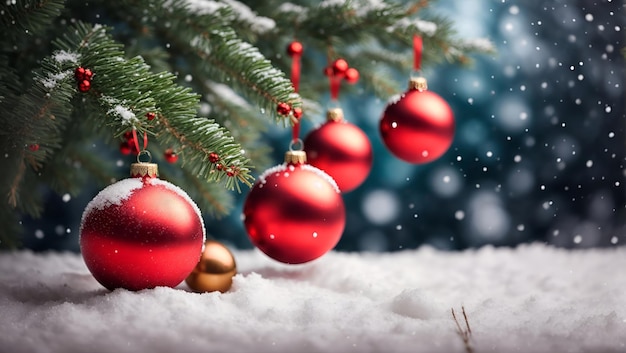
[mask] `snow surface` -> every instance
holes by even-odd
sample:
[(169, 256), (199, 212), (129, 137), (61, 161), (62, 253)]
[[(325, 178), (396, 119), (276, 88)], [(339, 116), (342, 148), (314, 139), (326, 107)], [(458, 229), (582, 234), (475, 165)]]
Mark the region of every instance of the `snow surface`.
[(0, 254), (0, 351), (23, 352), (444, 352), (466, 352), (449, 311), (454, 307), (458, 314), (464, 304), (472, 330), (471, 344), (475, 352), (626, 352), (626, 275), (626, 247), (600, 250), (566, 250), (535, 244), (514, 249), (489, 247), (457, 253), (442, 252), (429, 248), (392, 253), (348, 253), (332, 252), (312, 263), (290, 266), (274, 262), (258, 251), (234, 251), (239, 271), (228, 293), (191, 293), (183, 283), (177, 289), (159, 288), (134, 292), (119, 289), (111, 292), (101, 287), (90, 274), (78, 254), (17, 252)]

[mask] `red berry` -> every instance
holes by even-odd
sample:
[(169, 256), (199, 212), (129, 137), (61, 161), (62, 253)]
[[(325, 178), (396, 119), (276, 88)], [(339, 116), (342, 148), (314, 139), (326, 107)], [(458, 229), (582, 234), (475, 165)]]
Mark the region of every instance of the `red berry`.
[(340, 58), (335, 60), (332, 65), (333, 74), (341, 76), (345, 74), (349, 67), (347, 61), (343, 59)]
[(216, 169), (220, 171), (222, 171), (224, 168), (223, 164), (219, 163), (216, 164)]
[(138, 147), (136, 143), (135, 144), (135, 139), (131, 137), (132, 138), (127, 139), (126, 143), (130, 149), (130, 150), (134, 155), (138, 155), (139, 154), (139, 150), (136, 148)]
[(293, 110), (293, 114), (295, 118), (300, 119), (302, 117), (303, 113), (302, 108), (298, 107), (295, 107)]
[(329, 77), (333, 75), (333, 68), (330, 66), (328, 66), (324, 68), (324, 75)]
[(40, 147), (39, 144), (31, 144), (30, 146), (29, 144), (29, 149), (34, 152), (38, 151)]
[(287, 47), (287, 51), (288, 55), (293, 56), (299, 55), (297, 56), (302, 55), (303, 51), (303, 46), (300, 42), (296, 41), (292, 41)]
[(287, 115), (290, 113), (291, 109), (291, 107), (286, 103), (282, 102), (277, 105), (277, 110), (278, 114), (283, 115)]
[(154, 112), (150, 112), (146, 113), (146, 118), (150, 121), (154, 119), (155, 119), (156, 115)]
[(79, 90), (84, 93), (89, 91), (91, 87), (91, 85), (90, 81), (86, 80), (84, 80), (79, 82), (78, 87)]
[(178, 159), (178, 155), (170, 148), (169, 148), (165, 150), (164, 155), (165, 160), (170, 163), (176, 163)]
[(128, 131), (126, 132), (125, 132), (123, 136), (125, 140), (128, 140), (126, 141), (133, 139), (133, 136), (132, 131)]
[(132, 147), (127, 141), (121, 143), (119, 149), (120, 153), (124, 155), (129, 155), (132, 151)]
[(231, 177), (235, 176), (236, 172), (234, 168), (230, 167), (232, 168), (229, 168), (227, 172), (227, 176)]
[(347, 82), (351, 84), (355, 84), (359, 79), (360, 75), (357, 69), (353, 68), (349, 68), (345, 73), (345, 76), (344, 76)]
[(215, 152), (211, 152), (209, 155), (209, 161), (212, 163), (217, 163), (220, 159), (219, 155), (216, 153)]
[(93, 72), (89, 69), (84, 69), (84, 80), (91, 80), (93, 76)]
[(79, 67), (75, 69), (75, 76), (76, 80), (80, 82), (81, 81), (85, 79), (85, 70), (84, 68), (79, 66)]

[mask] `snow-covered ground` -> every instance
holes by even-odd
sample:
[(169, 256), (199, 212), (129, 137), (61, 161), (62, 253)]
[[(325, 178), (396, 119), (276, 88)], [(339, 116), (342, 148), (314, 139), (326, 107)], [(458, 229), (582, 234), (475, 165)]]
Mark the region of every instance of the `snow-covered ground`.
[(239, 269), (232, 290), (226, 293), (192, 294), (183, 283), (177, 289), (163, 288), (133, 292), (123, 290), (107, 291), (92, 278), (79, 255), (68, 253), (34, 254), (30, 252), (0, 253), (0, 352), (456, 352), (466, 351), (450, 312), (452, 307), (459, 313), (465, 306), (472, 332), (470, 344), (475, 352), (626, 352), (626, 247), (600, 250), (563, 250), (536, 244), (510, 249), (485, 248), (457, 253), (441, 252), (428, 248), (392, 253), (331, 253), (312, 263), (292, 267), (276, 263), (257, 251), (234, 251)]

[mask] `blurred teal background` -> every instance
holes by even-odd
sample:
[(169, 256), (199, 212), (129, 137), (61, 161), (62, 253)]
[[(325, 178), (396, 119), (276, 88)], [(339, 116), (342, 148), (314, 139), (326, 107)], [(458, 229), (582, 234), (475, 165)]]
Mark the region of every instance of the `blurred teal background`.
[[(448, 153), (433, 163), (416, 166), (400, 161), (384, 148), (378, 133), (378, 122), (386, 103), (364, 92), (340, 96), (347, 119), (368, 133), (375, 151), (373, 171), (362, 186), (343, 196), (347, 207), (347, 227), (337, 249), (348, 251), (395, 251), (427, 244), (444, 249), (461, 249), (489, 244), (510, 246), (525, 242), (538, 241), (568, 248), (618, 246), (626, 242), (626, 169), (626, 122), (624, 82), (626, 64), (623, 56), (625, 15), (623, 2), (578, 0), (556, 1), (463, 1), (441, 0), (430, 11), (447, 16), (463, 38), (490, 38), (499, 52), (494, 56), (474, 56), (475, 64), (469, 68), (446, 65), (426, 67), (424, 73), (429, 82), (429, 88), (447, 100), (455, 112), (457, 130), (454, 142)], [(93, 194), (78, 198), (50, 195), (45, 218), (38, 220), (25, 219), (26, 234), (25, 245), (35, 250), (52, 249), (78, 250), (78, 228), (82, 211)], [(231, 216), (218, 221), (206, 219), (207, 231), (213, 237), (239, 249), (251, 247), (240, 219), (241, 205), (246, 195), (245, 191), (239, 198), (239, 206)], [(267, 134), (274, 147), (276, 164), (281, 163), (290, 131), (273, 126)], [(303, 126), (303, 137), (313, 126), (309, 122)], [(403, 87), (409, 76), (397, 78)], [(313, 117), (314, 122), (322, 123), (323, 117)]]

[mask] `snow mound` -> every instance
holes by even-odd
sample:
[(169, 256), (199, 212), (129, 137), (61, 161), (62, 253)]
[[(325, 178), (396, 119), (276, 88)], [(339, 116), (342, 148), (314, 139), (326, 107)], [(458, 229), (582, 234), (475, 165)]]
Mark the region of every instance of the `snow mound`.
[(330, 253), (311, 263), (293, 266), (276, 263), (257, 251), (233, 251), (240, 269), (228, 293), (191, 293), (183, 283), (177, 289), (159, 288), (134, 292), (120, 289), (110, 292), (100, 286), (90, 274), (79, 254), (17, 252), (0, 254), (0, 348), (13, 352), (405, 352), (466, 352), (450, 312), (451, 307), (458, 313), (465, 307), (472, 330), (471, 344), (475, 352), (626, 352), (626, 279), (621, 270), (626, 267), (626, 248), (569, 251), (536, 244), (513, 249), (488, 247), (456, 253), (442, 252), (429, 248), (392, 253)]

